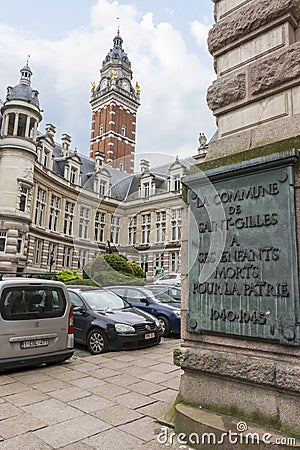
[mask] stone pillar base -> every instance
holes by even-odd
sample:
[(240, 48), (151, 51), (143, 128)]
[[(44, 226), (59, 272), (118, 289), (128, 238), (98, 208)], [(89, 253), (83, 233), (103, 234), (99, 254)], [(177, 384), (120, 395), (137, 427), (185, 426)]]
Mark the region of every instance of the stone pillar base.
[(184, 403), (196, 405), (218, 413), (230, 415), (253, 423), (260, 424), (282, 431), (290, 436), (300, 435), (300, 364), (294, 357), (281, 359), (279, 354), (274, 359), (274, 353), (269, 359), (265, 356), (252, 356), (236, 351), (223, 351), (201, 348), (181, 348), (180, 364), (184, 372), (181, 378), (179, 397)]

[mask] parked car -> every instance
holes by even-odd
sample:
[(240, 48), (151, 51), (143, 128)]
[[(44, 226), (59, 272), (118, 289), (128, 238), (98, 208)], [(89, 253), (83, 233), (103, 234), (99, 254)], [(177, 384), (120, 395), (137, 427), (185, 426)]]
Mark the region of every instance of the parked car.
[(181, 301), (181, 288), (180, 286), (176, 286), (165, 284), (166, 285), (160, 284), (150, 284), (145, 286), (145, 288), (147, 288), (155, 292), (163, 292), (168, 295), (174, 299), (176, 303), (180, 303)]
[(155, 316), (160, 322), (162, 329), (162, 335), (166, 337), (173, 333), (180, 334), (180, 316), (181, 314), (180, 305), (169, 296), (162, 292), (154, 292), (146, 287), (134, 286), (110, 286), (106, 288), (119, 295), (122, 299), (126, 300), (134, 306)]
[(162, 276), (156, 280), (155, 279), (154, 284), (163, 284), (176, 285), (180, 285), (181, 283), (181, 274), (175, 273), (170, 273)]
[(148, 347), (159, 343), (161, 339), (161, 331), (160, 322), (154, 317), (133, 307), (128, 302), (112, 292), (101, 288), (89, 286), (67, 286), (73, 307), (74, 319), (74, 328), (75, 342), (86, 345), (91, 354), (100, 354), (110, 350), (116, 350), (140, 348)]
[(45, 363), (61, 362), (71, 357), (74, 351), (73, 316), (71, 304), (65, 285), (60, 282), (37, 279), (15, 278), (0, 280), (0, 370), (5, 370), (13, 368), (40, 364)]

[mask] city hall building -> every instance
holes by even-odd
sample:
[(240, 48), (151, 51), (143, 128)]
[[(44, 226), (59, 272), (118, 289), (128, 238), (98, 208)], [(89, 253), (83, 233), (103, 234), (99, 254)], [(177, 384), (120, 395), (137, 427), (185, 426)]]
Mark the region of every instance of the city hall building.
[(113, 41), (113, 48), (109, 51), (102, 64), (99, 83), (92, 85), (90, 102), (92, 110), (90, 149), (89, 157), (79, 154), (71, 145), (71, 137), (67, 134), (62, 135), (59, 144), (55, 132), (55, 125), (46, 124), (44, 132), (37, 130), (42, 117), (39, 101), (39, 92), (31, 87), (32, 72), (27, 62), (22, 69), (19, 84), (7, 88), (6, 100), (1, 109), (0, 164), (0, 271), (19, 272), (45, 272), (65, 269), (82, 270), (86, 264), (110, 245), (111, 249), (140, 264), (148, 278), (154, 277), (157, 268), (163, 268), (165, 272), (180, 272), (181, 227), (183, 204), (181, 196), (181, 179), (186, 171), (186, 164), (176, 159), (171, 163), (152, 170), (147, 160), (141, 160), (139, 173), (134, 174), (136, 122), (136, 116), (140, 101), (140, 88), (137, 82), (133, 87), (131, 64), (123, 48), (123, 40), (118, 32)]

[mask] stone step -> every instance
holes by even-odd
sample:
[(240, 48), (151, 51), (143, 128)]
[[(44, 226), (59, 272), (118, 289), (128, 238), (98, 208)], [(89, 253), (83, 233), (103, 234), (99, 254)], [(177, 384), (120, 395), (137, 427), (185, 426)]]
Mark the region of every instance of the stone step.
[(271, 450), (272, 448), (281, 449), (285, 449), (300, 448), (300, 440), (291, 437), (280, 432), (228, 416), (212, 412), (200, 407), (190, 406), (179, 402), (175, 407), (175, 429), (176, 437), (172, 438), (178, 443), (185, 446), (185, 448), (208, 450), (212, 448), (220, 450), (247, 449)]

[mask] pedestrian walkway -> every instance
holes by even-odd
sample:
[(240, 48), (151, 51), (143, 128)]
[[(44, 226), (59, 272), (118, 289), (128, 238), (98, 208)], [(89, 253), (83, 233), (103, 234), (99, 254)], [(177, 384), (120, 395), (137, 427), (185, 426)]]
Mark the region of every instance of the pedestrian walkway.
[[(105, 450), (166, 450), (166, 446), (158, 441), (158, 437), (162, 430), (156, 419), (161, 418), (169, 409), (176, 399), (182, 370), (173, 364), (173, 348), (179, 346), (181, 341), (177, 339), (163, 339), (160, 345), (148, 349), (119, 352), (111, 352), (101, 355), (90, 355), (85, 349), (77, 349), (72, 359), (62, 364), (4, 373), (0, 377), (0, 450), (47, 450), (51, 449), (82, 450), (100, 449)], [(172, 445), (172, 450), (176, 450), (180, 446)]]

